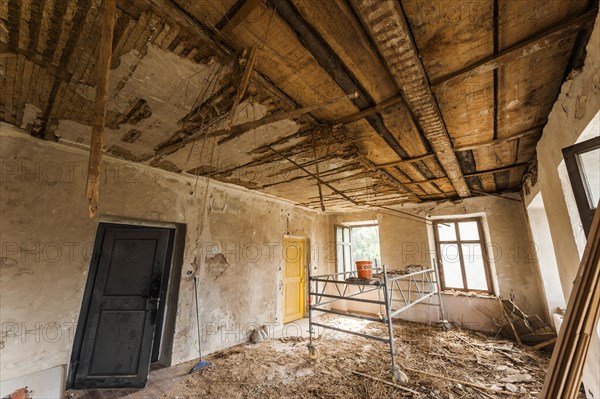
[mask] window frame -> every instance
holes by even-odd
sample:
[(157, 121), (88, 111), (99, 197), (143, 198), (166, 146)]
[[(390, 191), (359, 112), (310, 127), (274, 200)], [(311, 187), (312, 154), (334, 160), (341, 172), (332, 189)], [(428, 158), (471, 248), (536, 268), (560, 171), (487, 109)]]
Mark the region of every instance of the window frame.
[[(342, 249), (341, 253), (344, 258), (344, 268), (343, 272), (347, 273), (348, 272), (356, 271), (356, 267), (353, 259), (352, 236), (352, 230), (355, 229), (367, 227), (379, 227), (379, 223), (369, 223), (365, 224), (350, 225), (340, 224), (334, 224), (335, 257), (335, 267), (336, 273), (341, 273), (338, 268), (340, 252), (340, 247), (350, 247), (350, 259), (348, 264), (345, 263), (345, 253)], [(337, 239), (337, 229), (348, 229), (349, 240), (340, 242)], [(343, 231), (342, 233), (342, 241), (343, 239)], [(350, 267), (346, 270), (346, 266)]]
[(585, 183), (582, 178), (581, 168), (578, 156), (579, 154), (600, 149), (600, 135), (593, 138), (573, 145), (562, 149), (563, 156), (567, 170), (571, 186), (575, 199), (582, 225), (586, 235), (588, 235), (595, 212), (597, 208), (591, 208), (589, 202), (589, 194)]
[[(434, 236), (436, 251), (436, 258), (440, 279), (440, 286), (442, 291), (451, 290), (466, 292), (473, 292), (494, 294), (494, 291), (491, 276), (491, 269), (487, 249), (486, 241), (483, 229), (482, 221), (482, 217), (471, 217), (467, 218), (449, 218), (432, 220), (433, 224)], [(488, 290), (472, 289), (468, 288), (462, 248), (462, 243), (467, 244), (480, 244), (482, 251), (482, 255), (487, 286)], [(464, 288), (446, 287), (441, 252), (441, 244), (457, 244), (459, 256), (462, 279)], [(476, 222), (479, 236), (479, 240), (461, 240), (458, 224), (462, 222)], [(456, 240), (446, 241), (440, 241), (438, 231), (438, 224), (454, 223), (455, 228)]]
[[(335, 267), (336, 273), (345, 273), (353, 271), (352, 252), (352, 241), (351, 226), (339, 225), (334, 225), (335, 251), (336, 258), (336, 262)], [(340, 271), (338, 267), (339, 265), (340, 250), (340, 246), (342, 248), (341, 253), (343, 260), (342, 265), (344, 270)], [(345, 246), (350, 248), (349, 254), (350, 258), (348, 263), (346, 261), (345, 253), (346, 255)], [(344, 229), (348, 229), (348, 241), (344, 241), (343, 237)], [(342, 231), (342, 242), (338, 241), (337, 233), (340, 228)], [(345, 270), (348, 265), (349, 270)]]

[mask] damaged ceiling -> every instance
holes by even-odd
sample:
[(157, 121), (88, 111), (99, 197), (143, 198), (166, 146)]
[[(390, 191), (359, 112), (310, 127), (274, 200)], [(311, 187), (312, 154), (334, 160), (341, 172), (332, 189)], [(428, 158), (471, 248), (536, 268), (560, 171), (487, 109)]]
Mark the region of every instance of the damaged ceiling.
[[(105, 135), (105, 152), (113, 156), (180, 173), (200, 175), (254, 189), (315, 208), (338, 210), (353, 206), (387, 206), (518, 190), (560, 87), (570, 71), (578, 66), (597, 11), (594, 0), (500, 1), (335, 0), (320, 2), (303, 0), (118, 0)], [(100, 35), (100, 0), (10, 0), (0, 3), (0, 120), (25, 128), (33, 136), (71, 145), (89, 146)]]

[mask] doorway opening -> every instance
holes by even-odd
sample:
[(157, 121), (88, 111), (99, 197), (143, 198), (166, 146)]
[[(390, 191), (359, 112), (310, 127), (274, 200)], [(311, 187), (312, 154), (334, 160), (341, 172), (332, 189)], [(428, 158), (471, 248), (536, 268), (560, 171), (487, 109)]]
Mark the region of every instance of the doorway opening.
[(169, 292), (169, 281), (173, 274), (171, 269), (176, 228), (105, 223), (99, 224), (74, 342), (66, 388), (84, 389), (97, 388), (140, 388), (146, 385), (150, 363), (158, 361), (161, 355), (161, 347), (166, 337), (163, 333), (171, 321), (166, 318), (166, 310), (173, 297)]
[(283, 302), (283, 323), (288, 323), (303, 318), (305, 311), (305, 289), (306, 244), (305, 239), (301, 238), (284, 237), (284, 248), (283, 291), (284, 295)]

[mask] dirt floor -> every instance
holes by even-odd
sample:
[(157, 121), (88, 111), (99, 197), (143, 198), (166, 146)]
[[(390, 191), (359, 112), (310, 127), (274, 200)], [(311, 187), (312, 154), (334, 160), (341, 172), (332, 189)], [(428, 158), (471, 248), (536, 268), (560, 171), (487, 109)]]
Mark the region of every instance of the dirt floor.
[[(549, 353), (537, 352), (518, 347), (512, 342), (456, 328), (445, 331), (441, 327), (398, 321), (394, 326), (398, 362), (409, 377), (409, 382), (400, 384), (411, 392), (351, 373), (356, 371), (391, 382), (390, 357), (385, 343), (327, 330), (315, 343), (320, 353), (317, 361), (309, 361), (307, 346), (309, 339), (295, 336), (272, 339), (256, 344), (243, 344), (206, 357), (213, 365), (181, 381), (163, 397), (176, 398), (418, 398), (535, 398), (539, 395), (549, 360)], [(361, 322), (345, 318), (324, 316), (320, 321), (381, 336), (386, 336), (385, 326), (378, 323)]]

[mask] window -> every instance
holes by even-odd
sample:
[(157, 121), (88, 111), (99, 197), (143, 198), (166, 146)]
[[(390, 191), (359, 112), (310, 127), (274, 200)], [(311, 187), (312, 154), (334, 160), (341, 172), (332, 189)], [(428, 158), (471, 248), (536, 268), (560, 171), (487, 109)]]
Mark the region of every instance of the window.
[(380, 266), (380, 260), (379, 229), (378, 225), (368, 224), (362, 224), (353, 226), (343, 226), (339, 225), (335, 226), (337, 273), (356, 271), (354, 261), (363, 260), (369, 260), (373, 262), (373, 267)]
[(468, 219), (438, 220), (433, 222), (437, 253), (442, 289), (451, 289), (467, 291), (477, 291), (492, 292), (488, 260), (486, 250), (480, 218), (472, 218)]
[(591, 226), (592, 220), (600, 198), (600, 137), (596, 137), (563, 149), (563, 154), (571, 185), (583, 227), (586, 234), (587, 235)]
[(351, 236), (350, 227), (342, 226), (335, 226), (336, 246), (336, 251), (337, 273), (349, 272), (355, 270), (353, 267), (352, 256), (351, 252), (352, 248), (351, 243)]

